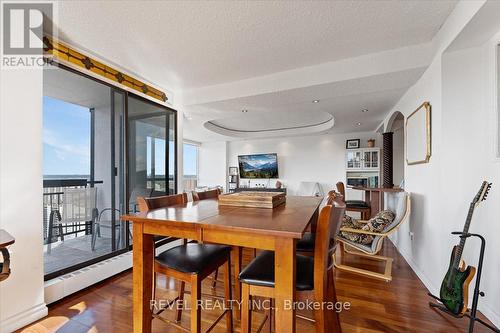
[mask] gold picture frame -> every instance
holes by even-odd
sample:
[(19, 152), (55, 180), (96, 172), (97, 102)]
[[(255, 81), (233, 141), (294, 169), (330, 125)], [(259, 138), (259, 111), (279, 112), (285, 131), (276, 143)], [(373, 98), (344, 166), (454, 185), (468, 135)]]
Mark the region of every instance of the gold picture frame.
[(407, 117), (405, 125), (406, 159), (407, 165), (413, 165), (427, 163), (429, 162), (431, 155), (431, 105), (429, 102), (425, 102)]

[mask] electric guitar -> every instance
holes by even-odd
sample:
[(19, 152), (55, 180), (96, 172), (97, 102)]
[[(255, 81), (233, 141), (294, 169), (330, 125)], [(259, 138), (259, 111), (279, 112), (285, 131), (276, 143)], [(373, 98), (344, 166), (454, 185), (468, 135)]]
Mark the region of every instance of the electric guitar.
[[(445, 307), (451, 312), (458, 316), (463, 316), (467, 310), (468, 302), (468, 293), (469, 285), (476, 272), (476, 268), (471, 266), (465, 267), (465, 263), (462, 259), (462, 255), (466, 240), (466, 237), (461, 237), (459, 245), (454, 246), (451, 254), (450, 265), (442, 283), (440, 290), (440, 299)], [(468, 233), (469, 228), (474, 210), (481, 202), (485, 200), (492, 184), (485, 181), (483, 181), (480, 189), (472, 201), (468, 213), (463, 232), (464, 234)]]

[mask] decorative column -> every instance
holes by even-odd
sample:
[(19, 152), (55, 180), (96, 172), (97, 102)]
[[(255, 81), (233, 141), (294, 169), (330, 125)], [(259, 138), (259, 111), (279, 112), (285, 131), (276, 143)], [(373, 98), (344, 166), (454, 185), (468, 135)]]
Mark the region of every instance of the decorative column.
[(382, 174), (383, 180), (383, 188), (394, 188), (393, 179), (393, 132), (387, 132), (382, 134), (383, 136), (383, 176)]

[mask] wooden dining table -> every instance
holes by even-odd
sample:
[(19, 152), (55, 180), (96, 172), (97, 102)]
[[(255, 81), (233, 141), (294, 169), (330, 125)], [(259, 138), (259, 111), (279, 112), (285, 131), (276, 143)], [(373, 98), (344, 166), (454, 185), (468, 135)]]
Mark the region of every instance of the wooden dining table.
[(154, 253), (153, 235), (167, 236), (190, 239), (202, 242), (231, 245), (235, 254), (233, 261), (235, 287), (234, 298), (239, 301), (241, 297), (238, 275), (241, 269), (241, 247), (275, 251), (275, 324), (276, 332), (295, 332), (295, 310), (289, 306), (295, 299), (295, 264), (296, 258), (295, 249), (296, 241), (300, 239), (317, 214), (322, 198), (310, 197), (287, 196), (286, 203), (272, 209), (225, 206), (219, 206), (217, 199), (209, 199), (152, 210), (146, 213), (122, 216), (122, 220), (133, 222), (133, 322), (134, 332), (151, 332), (152, 318), (150, 303), (152, 292)]

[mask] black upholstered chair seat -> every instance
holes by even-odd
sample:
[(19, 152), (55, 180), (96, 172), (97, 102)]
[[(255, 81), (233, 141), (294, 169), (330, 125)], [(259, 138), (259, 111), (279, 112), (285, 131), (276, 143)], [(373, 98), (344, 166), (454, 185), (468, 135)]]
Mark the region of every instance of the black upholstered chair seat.
[(370, 207), (367, 202), (360, 200), (347, 200), (345, 203), (347, 208), (368, 208)]
[(310, 232), (306, 232), (303, 236), (296, 244), (296, 251), (303, 252), (314, 252), (315, 242), (315, 234)]
[[(306, 232), (303, 236), (296, 244), (296, 251), (301, 252), (314, 252), (315, 244), (315, 234), (310, 232)], [(332, 239), (330, 243), (330, 250), (332, 249), (335, 244), (334, 240)]]
[[(239, 280), (245, 284), (269, 287), (275, 287), (275, 265), (274, 252), (270, 251), (265, 251), (260, 254), (247, 266), (243, 269), (239, 275)], [(296, 255), (296, 290), (314, 290), (314, 259), (311, 257)]]
[(220, 260), (221, 256), (230, 256), (231, 247), (212, 244), (206, 244), (188, 243), (190, 244), (177, 246), (161, 253), (155, 257), (156, 262), (162, 265), (184, 273), (189, 273), (198, 274), (215, 262)]

